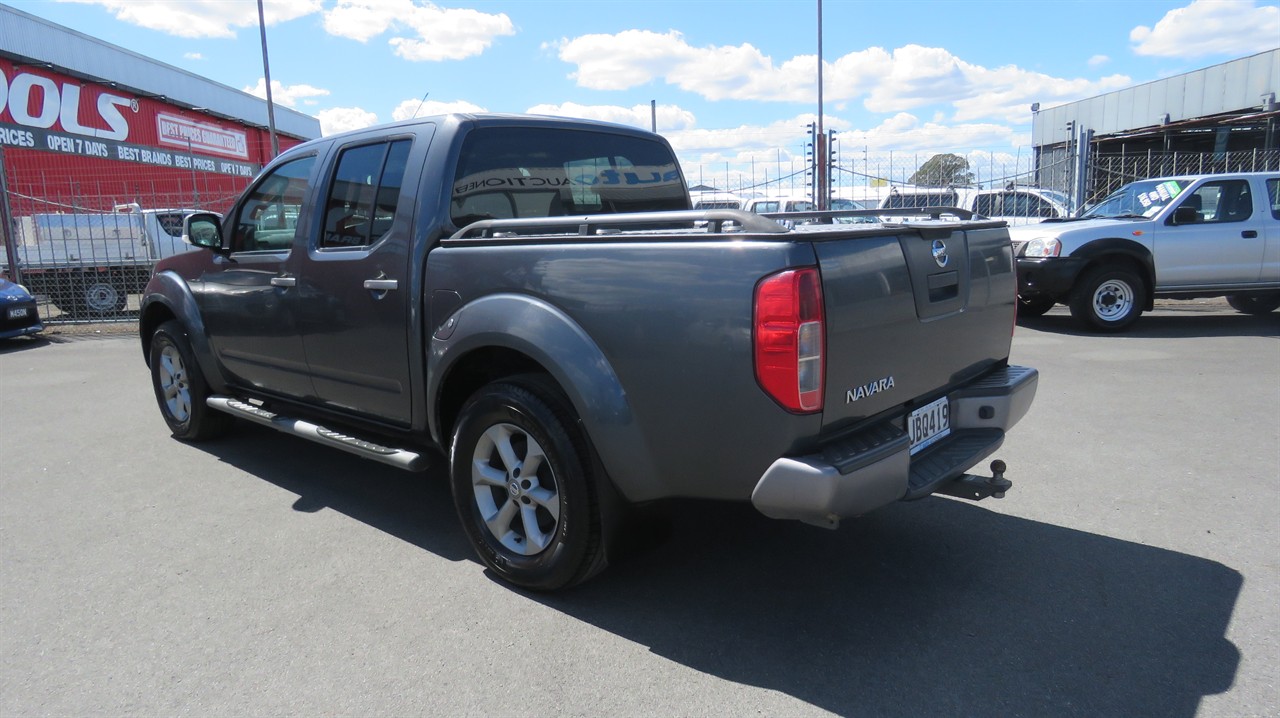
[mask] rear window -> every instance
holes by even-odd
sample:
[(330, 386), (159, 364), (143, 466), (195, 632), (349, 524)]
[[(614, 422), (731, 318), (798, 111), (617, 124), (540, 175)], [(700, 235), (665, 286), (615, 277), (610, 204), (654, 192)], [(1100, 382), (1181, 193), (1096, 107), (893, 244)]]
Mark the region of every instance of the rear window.
[(484, 219), (529, 218), (608, 213), (677, 210), (690, 208), (683, 178), (672, 154), (662, 143), (644, 138), (609, 133), (542, 128), (488, 127), (472, 131), (464, 142), (454, 181), (451, 204), (451, 219), (459, 227)]

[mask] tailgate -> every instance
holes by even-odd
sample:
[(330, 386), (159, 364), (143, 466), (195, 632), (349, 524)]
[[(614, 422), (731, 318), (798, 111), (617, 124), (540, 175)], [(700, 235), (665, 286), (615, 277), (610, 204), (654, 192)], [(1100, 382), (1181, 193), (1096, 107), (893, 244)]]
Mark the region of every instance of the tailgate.
[(1007, 359), (1015, 316), (1016, 280), (1007, 228), (989, 223), (923, 222), (900, 227), (886, 227), (883, 235), (814, 241), (822, 279), (826, 321), (826, 376), (823, 433), (834, 432), (888, 412), (901, 412), (922, 405)]

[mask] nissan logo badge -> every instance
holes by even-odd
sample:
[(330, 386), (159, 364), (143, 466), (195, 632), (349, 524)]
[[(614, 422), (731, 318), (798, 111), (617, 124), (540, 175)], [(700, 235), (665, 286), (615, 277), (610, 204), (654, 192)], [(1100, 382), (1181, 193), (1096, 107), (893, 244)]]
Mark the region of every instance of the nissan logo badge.
[(932, 244), (932, 255), (938, 266), (942, 268), (946, 267), (949, 261), (946, 248), (945, 242), (941, 240), (935, 240)]

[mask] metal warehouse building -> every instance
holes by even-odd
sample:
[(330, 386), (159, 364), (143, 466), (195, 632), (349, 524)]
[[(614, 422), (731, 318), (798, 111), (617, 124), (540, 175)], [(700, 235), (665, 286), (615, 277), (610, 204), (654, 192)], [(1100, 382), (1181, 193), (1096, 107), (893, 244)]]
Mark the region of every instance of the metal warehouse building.
[[(270, 157), (267, 105), (261, 99), (0, 4), (0, 140), (6, 184), (12, 200), (71, 211), (106, 210), (121, 202), (136, 202), (143, 206), (197, 206), (222, 209)], [(320, 136), (319, 121), (296, 111), (276, 107), (275, 118), (281, 149)]]
[[(125, 315), (127, 295), (138, 290), (123, 278), (147, 270), (154, 257), (145, 257), (145, 245), (156, 240), (136, 218), (120, 219), (120, 213), (196, 208), (224, 212), (272, 155), (267, 104), (265, 100), (0, 4), (0, 220), (0, 270), (35, 283), (45, 278), (44, 298), (69, 315), (98, 317)], [(273, 113), (281, 150), (321, 135), (318, 119), (278, 105)], [(181, 213), (163, 215), (164, 232), (180, 236)], [(7, 265), (16, 250), (17, 271)]]
[(1280, 48), (1214, 66), (1043, 110), (1033, 104), (1033, 138), (1040, 184), (1069, 192), (1079, 205), (1101, 197), (1122, 184), (1136, 179), (1164, 175), (1234, 171), (1280, 170)]

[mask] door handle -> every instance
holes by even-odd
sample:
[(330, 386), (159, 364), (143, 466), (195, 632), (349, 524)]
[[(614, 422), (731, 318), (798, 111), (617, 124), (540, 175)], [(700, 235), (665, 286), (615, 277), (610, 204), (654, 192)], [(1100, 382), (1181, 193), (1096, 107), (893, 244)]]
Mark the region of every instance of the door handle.
[(1241, 233), (1242, 238), (1251, 239), (1257, 238), (1258, 234), (1257, 230), (1246, 230)]
[(270, 282), (271, 286), (288, 288), (296, 286), (297, 281), (296, 277), (284, 276), (271, 277)]
[(398, 289), (398, 280), (394, 279), (366, 279), (363, 284), (364, 288), (373, 291), (386, 291)]

